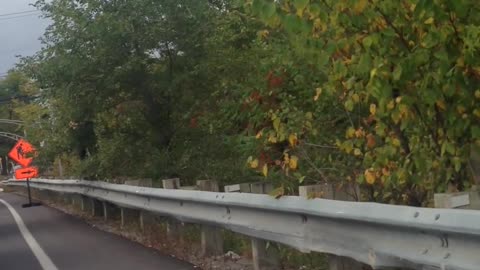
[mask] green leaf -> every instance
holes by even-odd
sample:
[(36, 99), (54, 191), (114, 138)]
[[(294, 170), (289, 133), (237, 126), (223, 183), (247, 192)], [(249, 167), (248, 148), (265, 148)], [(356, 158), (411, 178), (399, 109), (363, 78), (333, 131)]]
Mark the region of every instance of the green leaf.
[(363, 44), (366, 48), (370, 48), (371, 44), (372, 46), (373, 41), (371, 37), (369, 36), (365, 38), (364, 37), (362, 44), (363, 42)]
[(267, 19), (272, 17), (276, 12), (276, 4), (272, 2), (266, 2), (263, 6), (262, 10), (263, 16), (263, 17)]
[(396, 66), (394, 70), (392, 76), (393, 74), (393, 79), (396, 81), (400, 80), (400, 79), (402, 72), (402, 66), (398, 65), (399, 66)]
[(350, 99), (348, 99), (344, 104), (346, 110), (351, 112), (352, 110), (353, 112), (354, 106), (354, 102)]
[(455, 169), (456, 172), (460, 172), (462, 166), (462, 162), (460, 158), (458, 157), (454, 157), (453, 160), (454, 165)]
[(296, 33), (300, 30), (302, 26), (302, 22), (297, 16), (291, 15), (287, 15), (285, 18), (284, 24), (287, 31), (292, 33)]
[(298, 10), (303, 11), (308, 4), (309, 2), (309, 0), (294, 0), (293, 5), (294, 3), (294, 5), (297, 10), (298, 12)]
[(275, 199), (279, 199), (281, 197), (285, 194), (285, 191), (284, 186), (282, 186), (280, 187), (275, 189), (270, 192), (269, 195), (274, 197)]
[(254, 14), (261, 14), (263, 5), (264, 4), (264, 0), (253, 0), (252, 6), (252, 10)]
[(480, 126), (472, 126), (471, 129), (472, 138), (475, 139), (480, 139)]

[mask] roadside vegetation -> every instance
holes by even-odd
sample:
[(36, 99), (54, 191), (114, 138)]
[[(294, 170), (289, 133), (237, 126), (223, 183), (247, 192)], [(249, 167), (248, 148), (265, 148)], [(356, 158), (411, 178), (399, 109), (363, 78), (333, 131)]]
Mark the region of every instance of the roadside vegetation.
[(53, 0), (38, 1), (36, 5), (51, 22), (43, 38), (44, 46), (35, 56), (24, 58), (0, 85), (0, 93), (25, 97), (13, 102), (11, 117), (23, 120), (28, 139), (40, 148), (37, 166), (57, 173), (61, 162), (64, 175), (96, 180), (123, 178), (164, 178), (179, 177), (185, 182), (201, 179), (215, 179), (224, 185), (252, 181), (271, 181), (276, 185), (275, 195), (293, 194), (301, 184), (324, 183), (358, 183), (363, 189), (363, 200), (420, 206), (427, 206), (434, 193), (449, 190), (468, 190), (475, 182), (471, 155), (480, 144), (480, 11), (477, 0), (413, 0), (391, 1), (369, 0), (209, 0), (144, 1)]

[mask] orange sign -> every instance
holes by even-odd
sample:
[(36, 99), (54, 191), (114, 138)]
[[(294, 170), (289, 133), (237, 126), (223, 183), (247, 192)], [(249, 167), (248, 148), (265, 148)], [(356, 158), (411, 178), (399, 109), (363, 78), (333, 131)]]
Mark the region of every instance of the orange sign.
[(33, 159), (33, 157), (32, 157), (35, 152), (35, 148), (28, 142), (22, 139), (21, 138), (8, 154), (9, 157), (20, 165), (25, 168), (29, 166), (31, 163)]
[(29, 167), (25, 168), (17, 169), (15, 172), (15, 178), (18, 180), (29, 179), (34, 178), (38, 176), (38, 168), (34, 167)]

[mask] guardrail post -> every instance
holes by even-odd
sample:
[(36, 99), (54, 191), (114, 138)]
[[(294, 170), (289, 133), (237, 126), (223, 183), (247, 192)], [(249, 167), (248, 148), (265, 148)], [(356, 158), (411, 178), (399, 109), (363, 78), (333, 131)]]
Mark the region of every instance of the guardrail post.
[(477, 191), (475, 186), (472, 191), (468, 192), (444, 193), (440, 193), (434, 194), (434, 202), (435, 208), (445, 208), (452, 209), (454, 208), (463, 209), (480, 210), (480, 191)]
[[(201, 240), (202, 256), (212, 256), (223, 255), (223, 240), (222, 235), (220, 229), (214, 226), (206, 225), (202, 225), (201, 236)], [(217, 182), (212, 180), (198, 180), (197, 183), (198, 189), (204, 191), (219, 192), (219, 187)]]
[[(280, 268), (280, 261), (278, 253), (276, 249), (271, 245), (267, 248), (267, 241), (261, 239), (253, 238), (251, 240), (252, 248), (252, 252), (253, 266), (254, 270), (275, 270)], [(268, 194), (274, 189), (272, 183), (260, 182), (258, 183), (251, 183), (251, 193), (260, 194)]]
[[(254, 270), (275, 270), (280, 268), (280, 261), (278, 253), (271, 245), (268, 249), (267, 246), (267, 241), (261, 239), (253, 238), (251, 240), (252, 250), (252, 254), (253, 266)], [(255, 193), (258, 194), (267, 194), (271, 192), (274, 188), (271, 183), (263, 182), (258, 182), (254, 183), (245, 183), (233, 185), (225, 186), (225, 192)]]
[(120, 212), (118, 207), (108, 202), (104, 202), (106, 201), (102, 202), (103, 206), (104, 221), (106, 222), (110, 218), (116, 218), (121, 215), (120, 214), (119, 212)]
[[(180, 238), (181, 230), (180, 226), (182, 225), (177, 222), (177, 221), (169, 219), (167, 223), (167, 238), (170, 240), (177, 240)], [(174, 178), (172, 179), (168, 179), (162, 180), (163, 188), (166, 189), (179, 189), (180, 187), (180, 179), (178, 178)]]
[(102, 202), (100, 200), (94, 199), (90, 199), (91, 209), (92, 213), (91, 211), (92, 216), (102, 216), (104, 215), (104, 211)]
[[(321, 184), (305, 186), (299, 186), (299, 196), (307, 198), (318, 198), (331, 199), (345, 201), (353, 201), (358, 200), (360, 193), (358, 186), (354, 184), (347, 184), (343, 186), (337, 186), (330, 184), (324, 183), (326, 184)], [(334, 255), (328, 255), (329, 270), (355, 270), (372, 269), (368, 267), (365, 268), (363, 264), (352, 259), (347, 257), (343, 257)]]
[(151, 213), (141, 210), (140, 213), (139, 221), (140, 223), (140, 230), (141, 228), (142, 232), (145, 232), (147, 227), (147, 224), (150, 224), (154, 222), (154, 217)]
[(72, 201), (72, 205), (77, 208), (81, 207), (83, 199), (82, 201), (82, 199), (81, 195), (76, 194), (72, 194), (71, 197)]
[(93, 203), (91, 199), (84, 195), (81, 195), (81, 209), (82, 211), (92, 213), (90, 214), (94, 215), (93, 208)]
[(141, 217), (140, 211), (134, 209), (122, 208), (124, 207), (120, 208), (121, 222), (121, 228), (125, 228), (128, 223), (132, 223), (132, 221), (137, 220), (139, 220)]
[[(140, 210), (132, 209), (122, 207), (120, 208), (121, 224), (121, 228), (125, 228), (128, 222), (129, 223), (133, 223), (131, 222), (137, 220), (141, 230), (144, 231), (145, 229), (145, 218), (147, 213)], [(153, 183), (151, 179), (141, 179), (139, 180), (126, 180), (124, 181), (124, 185), (134, 186), (141, 187), (152, 187)]]

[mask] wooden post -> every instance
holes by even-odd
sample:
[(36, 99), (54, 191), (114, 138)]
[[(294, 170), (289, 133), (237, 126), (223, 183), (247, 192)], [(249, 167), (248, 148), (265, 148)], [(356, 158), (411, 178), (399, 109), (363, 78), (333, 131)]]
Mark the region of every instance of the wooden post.
[(140, 211), (140, 218), (139, 216), (140, 223), (140, 227), (143, 233), (144, 231), (145, 233), (147, 226), (148, 228), (148, 224), (152, 224), (155, 220), (154, 215), (148, 212), (144, 211)]
[(434, 194), (434, 202), (435, 208), (443, 208), (454, 209), (452, 208), (465, 209), (480, 210), (480, 192), (474, 189), (473, 191), (467, 192), (445, 193), (440, 193)]
[[(267, 241), (260, 239), (252, 238), (251, 242), (252, 248), (252, 252), (253, 266), (254, 270), (275, 270), (280, 268), (280, 263), (279, 256), (277, 250), (271, 245), (267, 249)], [(261, 182), (257, 183), (251, 183), (251, 193), (262, 194), (266, 194), (273, 190), (273, 185), (269, 183)]]
[[(358, 186), (354, 184), (348, 184), (341, 186), (336, 186), (332, 184), (317, 184), (319, 185), (299, 186), (299, 196), (307, 198), (317, 198), (332, 199), (346, 201), (351, 201), (358, 200), (360, 192)], [(329, 255), (328, 258), (329, 270), (355, 270), (370, 269), (359, 262), (347, 257), (338, 256), (334, 255)]]
[[(176, 241), (180, 239), (181, 231), (181, 224), (174, 220), (169, 220), (167, 223), (167, 239)], [(175, 178), (173, 179), (168, 179), (162, 180), (163, 188), (166, 189), (178, 189), (180, 186), (180, 180), (179, 178)]]
[(132, 223), (136, 220), (139, 222), (140, 216), (140, 211), (138, 210), (126, 208), (121, 207), (123, 208), (120, 208), (121, 222), (121, 228), (125, 228), (127, 224)]
[(87, 198), (88, 202), (89, 205), (90, 203), (90, 207), (88, 207), (91, 211), (91, 215), (94, 216), (103, 216), (104, 214), (103, 204), (100, 200)]
[[(267, 243), (265, 240), (254, 238), (251, 239), (252, 250), (252, 254), (253, 266), (254, 270), (273, 270), (280, 269), (280, 261), (278, 253), (273, 246), (267, 247)], [(238, 192), (247, 193), (266, 194), (275, 189), (271, 183), (261, 182), (257, 182), (255, 183), (247, 183), (239, 184), (235, 185), (225, 186), (225, 192)]]
[(115, 219), (119, 217), (121, 215), (118, 207), (108, 202), (103, 202), (103, 206), (104, 220), (105, 222), (109, 220), (107, 219)]
[[(223, 255), (223, 239), (221, 234), (221, 230), (214, 226), (206, 225), (202, 225), (201, 236), (201, 240), (202, 256), (212, 256)], [(199, 190), (205, 191), (218, 192), (219, 188), (217, 181), (207, 180), (200, 180), (196, 182)]]

